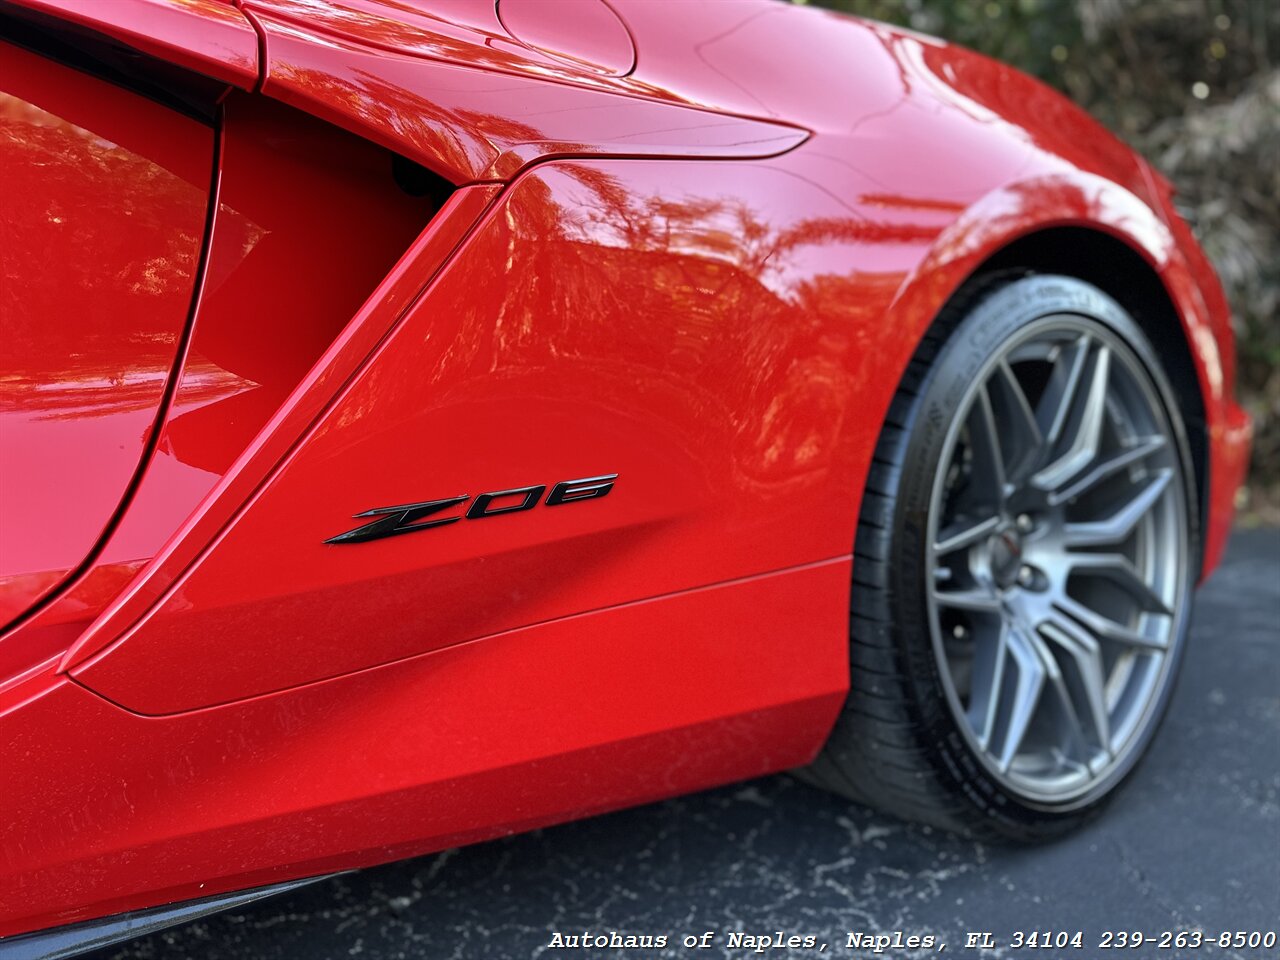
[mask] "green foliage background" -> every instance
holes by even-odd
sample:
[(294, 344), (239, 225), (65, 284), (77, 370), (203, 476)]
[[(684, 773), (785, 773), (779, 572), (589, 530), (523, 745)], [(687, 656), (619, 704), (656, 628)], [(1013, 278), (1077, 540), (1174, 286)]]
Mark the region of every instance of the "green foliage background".
[(1075, 100), (1156, 164), (1178, 186), (1178, 201), (1218, 269), (1231, 300), (1239, 340), (1240, 392), (1257, 428), (1247, 512), (1256, 517), (1280, 521), (1280, 221), (1280, 0), (807, 0), (814, 5), (897, 24), (962, 44), (1031, 73)]

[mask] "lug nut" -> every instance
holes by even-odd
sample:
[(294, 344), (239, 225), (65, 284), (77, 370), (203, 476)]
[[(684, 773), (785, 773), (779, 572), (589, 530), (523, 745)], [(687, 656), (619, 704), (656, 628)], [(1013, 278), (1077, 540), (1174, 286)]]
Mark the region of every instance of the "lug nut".
[(1034, 582), (1035, 578), (1033, 570), (1028, 566), (1023, 566), (1019, 571), (1017, 577), (1018, 583), (1025, 587), (1031, 586)]
[(953, 637), (958, 640), (963, 640), (967, 638), (968, 634), (966, 627), (961, 624), (956, 624), (953, 628)]
[(1032, 519), (1028, 514), (1023, 513), (1017, 516), (1016, 521), (1016, 525), (1018, 530), (1023, 533), (1031, 532), (1034, 526)]

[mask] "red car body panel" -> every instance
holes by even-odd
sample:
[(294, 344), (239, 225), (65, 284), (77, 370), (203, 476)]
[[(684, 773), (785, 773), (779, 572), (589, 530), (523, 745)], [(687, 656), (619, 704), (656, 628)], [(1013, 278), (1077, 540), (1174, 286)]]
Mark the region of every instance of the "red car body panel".
[[(213, 152), (213, 131), (192, 120), (134, 97), (103, 81), (71, 73), (19, 48), (4, 45), (0, 64), (0, 172), (4, 242), (0, 257), (5, 295), (0, 300), (4, 339), (0, 385), (0, 525), (6, 541), (0, 552), (0, 629), (55, 589), (87, 555), (116, 512), (147, 449), (190, 306), (204, 231)], [(21, 283), (23, 297), (9, 293)]]
[(106, 36), (128, 47), (194, 72), (246, 90), (252, 90), (259, 80), (258, 36), (248, 18), (229, 0), (73, 0), (21, 0), (21, 6), (33, 12), (47, 15), (70, 28), (79, 28)]
[[(888, 285), (820, 283), (832, 264), (884, 260), (852, 234), (836, 238), (822, 228), (829, 197), (778, 165), (672, 164), (659, 161), (568, 161), (540, 164), (516, 182), (355, 379), (191, 570), (115, 646), (72, 671), (78, 680), (131, 710), (146, 714), (176, 713), (312, 681), (572, 614), (845, 556), (851, 545), (858, 490), (850, 484), (857, 389), (896, 334), (889, 326), (860, 342), (851, 335), (847, 303), (881, 311), (894, 290)], [(621, 475), (608, 499), (492, 517), (359, 547), (324, 542), (356, 525), (351, 515), (372, 507), (536, 485), (608, 473)], [(507, 282), (486, 283), (496, 261), (509, 261)], [(246, 651), (242, 635), (250, 622), (260, 639)], [(723, 190), (756, 203), (724, 202)], [(827, 510), (840, 520), (816, 523)]]
[[(589, 70), (576, 70), (576, 83), (549, 82), (546, 75), (563, 71), (542, 63), (522, 70), (507, 57), (494, 64), (489, 45), (460, 42), (445, 47), (459, 58), (452, 62), (397, 51), (402, 30), (392, 30), (393, 22), (369, 15), (352, 24), (339, 7), (282, 1), (247, 6), (262, 27), (266, 41), (264, 93), (369, 138), (426, 165), (454, 184), (508, 180), (528, 163), (549, 157), (590, 155), (749, 158), (779, 154), (804, 141), (807, 133), (794, 126), (716, 113), (664, 100), (636, 98), (620, 110), (617, 95), (604, 88), (608, 80)], [(349, 29), (357, 24), (361, 31), (353, 37)]]
[[(1248, 450), (1248, 423), (1234, 403), (1230, 320), (1218, 281), (1147, 166), (1057, 94), (975, 54), (887, 28), (770, 3), (613, 3), (574, 20), (494, 3), (246, 0), (238, 8), (188, 3), (163, 13), (163, 45), (139, 37), (153, 2), (98, 5), (23, 0), (46, 19), (53, 13), (250, 93), (223, 94), (211, 238), (189, 335), (146, 474), (94, 563), (0, 639), (0, 935), (403, 857), (800, 764), (820, 747), (847, 691), (848, 580), (858, 502), (887, 405), (920, 338), (949, 296), (988, 259), (1021, 237), (1053, 227), (1084, 227), (1124, 242), (1152, 268), (1177, 312), (1200, 386), (1208, 460), (1203, 572), (1220, 557)], [(363, 545), (324, 543), (379, 506), (527, 487), (618, 473), (608, 497), (455, 523)], [(459, 186), (443, 203), (390, 191), (390, 150)], [(241, 19), (256, 31), (250, 79), (239, 38)], [(278, 241), (244, 253), (255, 223)]]
[[(843, 560), (569, 618), (287, 692), (162, 719), (144, 718), (115, 707), (49, 667), (0, 694), (0, 751), (16, 789), (1, 799), (6, 831), (0, 893), (6, 933), (421, 853), (804, 763), (831, 725), (847, 683), (847, 560)], [(805, 637), (803, 657), (788, 640), (792, 635)]]
[[(237, 94), (225, 100), (218, 156), (217, 207), (201, 284), (193, 306), (190, 341), (184, 346), (153, 449), (132, 491), (129, 507), (99, 544), (88, 566), (53, 603), (34, 613), (0, 645), (0, 669), (5, 677), (64, 651), (157, 553), (245, 449), (431, 217), (434, 206), (428, 199), (411, 200), (385, 178), (386, 151), (268, 101)], [(17, 475), (40, 492), (17, 498), (6, 488), (0, 510), (38, 504), (26, 522), (39, 524), (38, 533), (5, 523), (6, 539), (64, 551), (78, 563), (103, 530), (103, 523), (64, 534), (83, 506), (84, 472), (112, 466), (97, 447), (76, 449), (47, 430), (38, 436), (48, 467)], [(83, 419), (114, 447), (119, 429), (101, 407), (106, 399), (120, 406), (119, 386), (103, 391), (98, 407), (84, 404)], [(370, 231), (368, 240), (331, 263), (322, 258), (356, 228)], [(193, 300), (189, 285), (176, 305), (169, 344), (172, 351)], [(146, 430), (134, 427), (131, 459), (119, 464), (125, 478), (134, 471)], [(154, 379), (154, 404), (143, 412), (150, 427), (173, 355)], [(88, 330), (50, 326), (64, 345), (86, 342)], [(129, 280), (121, 264), (149, 261), (132, 249), (110, 267)], [(201, 225), (195, 231), (188, 270), (194, 277)], [(124, 318), (160, 315), (125, 303)], [(133, 337), (148, 345), (163, 342), (145, 329)], [(17, 431), (0, 429), (0, 442), (7, 449)], [(89, 492), (111, 493), (103, 475)], [(10, 592), (37, 579), (11, 578)], [(64, 276), (58, 289), (77, 289), (79, 285)], [(209, 201), (202, 195), (197, 206), (202, 219)], [(96, 316), (81, 305), (71, 316)], [(12, 461), (41, 464), (40, 459), (14, 457)]]

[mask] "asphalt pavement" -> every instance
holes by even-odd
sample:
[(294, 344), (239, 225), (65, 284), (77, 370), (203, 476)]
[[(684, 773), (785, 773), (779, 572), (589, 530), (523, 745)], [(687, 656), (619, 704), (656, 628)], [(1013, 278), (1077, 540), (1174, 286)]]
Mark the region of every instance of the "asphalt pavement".
[[(352, 874), (101, 953), (95, 960), (328, 958), (501, 960), (531, 957), (814, 957), (824, 952), (837, 957), (925, 957), (945, 943), (944, 955), (963, 957), (1279, 957), (1280, 948), (1160, 946), (1158, 939), (1135, 949), (1101, 949), (1106, 931), (1158, 937), (1165, 931), (1280, 932), (1280, 530), (1237, 531), (1222, 569), (1199, 596), (1180, 687), (1150, 755), (1101, 820), (1055, 845), (1017, 850), (970, 842), (854, 807), (785, 776), (770, 777), (597, 818)], [(608, 934), (667, 936), (666, 949), (556, 949), (553, 935)], [(890, 934), (936, 938), (933, 950), (848, 948), (849, 933)], [(1015, 933), (1082, 934), (1082, 948), (1028, 949), (1011, 946)], [(815, 948), (729, 946), (731, 933), (814, 937)], [(994, 949), (964, 949), (968, 933), (991, 933)], [(708, 948), (686, 950), (682, 937), (715, 932)]]

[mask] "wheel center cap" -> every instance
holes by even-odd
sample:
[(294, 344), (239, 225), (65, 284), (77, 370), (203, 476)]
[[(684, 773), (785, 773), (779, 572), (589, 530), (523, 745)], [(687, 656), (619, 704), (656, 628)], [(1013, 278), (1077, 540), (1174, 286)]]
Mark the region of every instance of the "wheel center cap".
[(1022, 539), (1016, 528), (1011, 525), (1000, 529), (991, 536), (988, 545), (992, 575), (1001, 589), (1007, 589), (1015, 584), (1023, 564), (1023, 544)]

